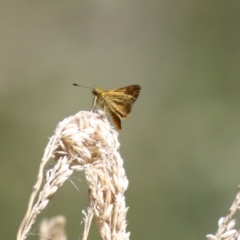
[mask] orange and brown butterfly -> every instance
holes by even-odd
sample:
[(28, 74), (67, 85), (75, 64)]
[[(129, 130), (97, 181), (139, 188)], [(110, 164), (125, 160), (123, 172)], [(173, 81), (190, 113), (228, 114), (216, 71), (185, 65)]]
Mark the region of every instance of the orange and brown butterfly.
[[(95, 86), (92, 90), (92, 94), (94, 95), (93, 103), (92, 107), (90, 111), (93, 111), (97, 104), (104, 109), (104, 112), (108, 111), (116, 127), (116, 129), (120, 130), (121, 128), (121, 120), (127, 118), (131, 112), (133, 103), (135, 102), (139, 95), (141, 88), (139, 85), (131, 85), (129, 86), (112, 90), (104, 90)], [(79, 85), (75, 83), (72, 85), (77, 86), (83, 87), (90, 88), (88, 87)]]

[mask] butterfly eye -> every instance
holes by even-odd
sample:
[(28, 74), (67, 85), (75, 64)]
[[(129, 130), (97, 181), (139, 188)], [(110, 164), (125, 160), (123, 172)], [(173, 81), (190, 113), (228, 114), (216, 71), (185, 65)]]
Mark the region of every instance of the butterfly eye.
[(92, 93), (93, 95), (97, 95), (97, 91), (94, 89), (93, 88)]

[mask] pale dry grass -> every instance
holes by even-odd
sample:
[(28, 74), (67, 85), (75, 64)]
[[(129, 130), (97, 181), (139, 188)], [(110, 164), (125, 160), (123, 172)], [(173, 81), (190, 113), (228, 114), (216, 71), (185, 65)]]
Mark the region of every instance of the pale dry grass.
[[(84, 227), (83, 240), (87, 239), (93, 216), (96, 220), (103, 240), (125, 240), (129, 239), (130, 233), (126, 231), (126, 215), (128, 208), (126, 207), (124, 193), (128, 186), (128, 182), (123, 165), (123, 160), (118, 151), (119, 147), (118, 134), (109, 124), (102, 111), (98, 111), (98, 113), (90, 112), (80, 112), (75, 115), (65, 119), (59, 123), (45, 150), (39, 169), (38, 177), (29, 200), (27, 212), (19, 228), (17, 236), (17, 240), (23, 240), (27, 238), (38, 215), (45, 209), (52, 197), (57, 191), (71, 175), (75, 171), (84, 171), (88, 186), (88, 193), (83, 197), (87, 197), (89, 201), (87, 209), (84, 213)], [(51, 234), (54, 224), (53, 220), (44, 222), (44, 231), (41, 231), (41, 239), (52, 239), (57, 240), (56, 235)], [(47, 171), (46, 176), (43, 175), (44, 168), (52, 157), (56, 160), (55, 165)], [(60, 239), (64, 239), (65, 235), (63, 233)], [(43, 179), (45, 180), (43, 185)]]
[(57, 216), (50, 219), (44, 219), (41, 223), (39, 231), (39, 236), (40, 236), (39, 240), (67, 240), (67, 238), (65, 232), (65, 227), (66, 219), (62, 216)]
[(232, 205), (230, 208), (229, 214), (225, 217), (221, 217), (218, 222), (218, 229), (215, 235), (213, 234), (209, 234), (206, 236), (208, 240), (240, 240), (240, 229), (237, 230), (236, 227), (237, 220), (232, 218), (234, 217), (233, 216), (238, 212), (236, 211), (240, 209), (240, 185), (238, 188), (238, 192)]

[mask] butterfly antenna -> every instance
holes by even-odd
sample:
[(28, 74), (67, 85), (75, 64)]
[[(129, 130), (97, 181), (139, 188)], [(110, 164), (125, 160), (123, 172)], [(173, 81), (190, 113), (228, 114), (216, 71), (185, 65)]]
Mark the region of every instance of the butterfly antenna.
[(75, 86), (87, 88), (93, 89), (90, 87), (81, 85), (74, 83), (72, 84)]

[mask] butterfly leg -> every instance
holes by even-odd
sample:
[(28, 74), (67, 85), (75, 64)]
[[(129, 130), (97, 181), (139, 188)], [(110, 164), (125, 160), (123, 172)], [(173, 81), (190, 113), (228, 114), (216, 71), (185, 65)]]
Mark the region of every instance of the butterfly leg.
[(105, 116), (106, 115), (108, 111), (108, 109), (105, 105), (103, 109), (104, 111)]
[(92, 107), (90, 111), (93, 111), (96, 106), (96, 103), (97, 97), (96, 95), (93, 99), (93, 102)]

